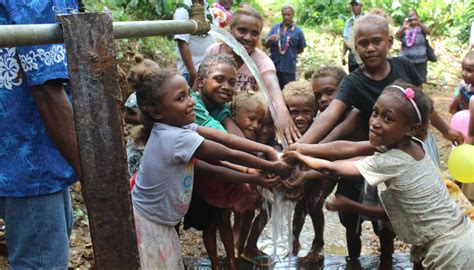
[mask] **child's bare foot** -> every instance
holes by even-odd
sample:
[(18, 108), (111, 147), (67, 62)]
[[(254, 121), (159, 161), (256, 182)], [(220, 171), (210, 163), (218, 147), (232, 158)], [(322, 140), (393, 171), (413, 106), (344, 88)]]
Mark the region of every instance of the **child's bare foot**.
[(324, 260), (324, 256), (323, 249), (320, 247), (313, 247), (303, 259), (303, 262), (306, 264), (314, 264), (320, 262)]
[(240, 258), (245, 261), (254, 265), (259, 266), (270, 266), (274, 264), (274, 262), (272, 258), (268, 255), (256, 248), (246, 248), (242, 254), (240, 254)]

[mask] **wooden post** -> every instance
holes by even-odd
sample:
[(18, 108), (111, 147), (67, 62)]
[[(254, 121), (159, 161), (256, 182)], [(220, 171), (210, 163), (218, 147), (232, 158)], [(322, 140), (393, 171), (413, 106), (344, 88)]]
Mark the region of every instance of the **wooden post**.
[(111, 17), (104, 13), (87, 13), (58, 16), (59, 20), (63, 25), (64, 41), (66, 48), (74, 114), (77, 136), (80, 152), (83, 178), (81, 182), (82, 191), (88, 213), (96, 269), (139, 269), (139, 263), (138, 254), (130, 196), (127, 165), (125, 154), (121, 115), (122, 98), (119, 89), (112, 23)]

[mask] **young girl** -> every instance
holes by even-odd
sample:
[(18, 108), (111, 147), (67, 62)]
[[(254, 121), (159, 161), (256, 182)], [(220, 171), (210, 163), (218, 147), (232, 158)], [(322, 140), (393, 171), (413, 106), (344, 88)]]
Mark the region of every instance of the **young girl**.
[[(226, 161), (284, 175), (289, 173), (291, 169), (288, 165), (280, 161), (267, 161), (241, 151), (232, 150), (219, 143), (223, 143), (234, 148), (252, 152), (263, 152), (271, 156), (275, 154), (271, 148), (247, 140), (193, 124), (195, 119), (194, 100), (190, 97), (188, 86), (184, 78), (175, 72), (166, 70), (162, 70), (148, 74), (137, 89), (137, 100), (140, 110), (147, 119), (154, 122), (153, 129), (146, 146), (136, 183), (132, 191), (132, 197), (141, 264), (143, 269), (184, 269), (181, 256), (181, 250), (178, 237), (174, 227), (182, 218), (188, 209), (193, 187), (193, 176), (194, 166), (193, 157), (214, 163), (221, 161)], [(217, 170), (228, 171), (230, 175), (234, 175), (231, 180), (238, 179), (232, 171), (218, 166)], [(264, 183), (270, 181), (254, 176), (252, 182)], [(205, 169), (211, 166), (199, 160), (198, 165)], [(237, 176), (249, 179), (245, 175)]]
[[(236, 195), (241, 193), (242, 184), (222, 182), (213, 175), (206, 175), (196, 174), (196, 183), (190, 208), (185, 218), (184, 229), (192, 227), (203, 231), (203, 240), (214, 270), (218, 268), (218, 263), (216, 241), (216, 232), (218, 227), (227, 255), (228, 269), (235, 269), (236, 265), (234, 250), (234, 242), (230, 222), (230, 211), (240, 199)], [(193, 92), (191, 95), (196, 103), (196, 117), (195, 124), (243, 136), (241, 132), (231, 118), (231, 112), (227, 103), (231, 101), (234, 95), (234, 88), (236, 81), (236, 65), (234, 60), (228, 56), (223, 54), (204, 57), (199, 69), (196, 82), (198, 92)], [(204, 212), (208, 213), (206, 217), (202, 217)]]
[[(234, 13), (230, 28), (230, 32), (237, 41), (243, 45), (249, 55), (256, 65), (261, 76), (268, 90), (272, 101), (275, 105), (277, 112), (278, 123), (283, 130), (286, 138), (291, 143), (301, 136), (293, 122), (284, 103), (279, 85), (275, 67), (271, 59), (261, 50), (257, 48), (263, 25), (263, 20), (259, 13), (252, 8), (240, 9)], [(222, 43), (216, 43), (208, 48), (205, 55), (213, 55), (225, 53), (231, 55), (235, 60), (237, 64), (237, 74), (236, 91), (239, 92), (248, 90), (257, 91), (259, 90), (256, 79), (251, 73), (248, 67), (238, 55), (228, 46)]]
[[(370, 129), (369, 138), (370, 144), (377, 147), (379, 151), (373, 155), (359, 160), (343, 160), (334, 162), (302, 155), (297, 152), (286, 152), (286, 160), (289, 162), (297, 160), (312, 168), (326, 173), (353, 177), (362, 175), (370, 185), (378, 187), (378, 193), (386, 212), (385, 218), (390, 220), (394, 230), (401, 240), (412, 245), (411, 257), (414, 262), (422, 262), (424, 269), (473, 269), (474, 261), (471, 255), (474, 250), (474, 226), (461, 212), (459, 208), (451, 198), (432, 160), (427, 154), (424, 143), (414, 137), (428, 125), (432, 107), (427, 97), (412, 85), (398, 83), (387, 86), (376, 102), (369, 121)], [(356, 205), (347, 205), (343, 203), (338, 209), (349, 209)], [(371, 215), (376, 214), (367, 207), (366, 214)], [(366, 149), (353, 154), (365, 154)], [(384, 218), (385, 212), (381, 211), (379, 217)]]
[(419, 20), (417, 12), (413, 9), (410, 9), (407, 14), (407, 15), (401, 28), (396, 32), (396, 37), (401, 40), (402, 44), (402, 55), (408, 58), (413, 64), (415, 68), (423, 79), (423, 82), (426, 82), (427, 76), (427, 60), (428, 62), (427, 52), (426, 35), (429, 35), (431, 31), (429, 27), (425, 25)]
[[(262, 206), (263, 202), (262, 194), (264, 191), (259, 189), (254, 185), (247, 184), (244, 188), (245, 198), (252, 198), (247, 200), (253, 201), (253, 207), (249, 207), (244, 211), (234, 211), (235, 216), (238, 216), (235, 226), (237, 227), (237, 251), (240, 258), (257, 266), (268, 266), (273, 264), (272, 259), (257, 248), (257, 242), (260, 235), (268, 220), (268, 214)], [(232, 104), (232, 118), (248, 140), (256, 141), (260, 132), (266, 112), (266, 106), (261, 96), (257, 93), (251, 91), (238, 93)], [(259, 209), (259, 213), (254, 220), (255, 210)]]
[(463, 81), (459, 83), (455, 90), (453, 100), (449, 108), (449, 113), (453, 114), (461, 110), (468, 109), (469, 107), (469, 100), (474, 94), (474, 86), (473, 88), (474, 80), (474, 51), (470, 51), (472, 52), (467, 53), (463, 59), (462, 64), (462, 73)]

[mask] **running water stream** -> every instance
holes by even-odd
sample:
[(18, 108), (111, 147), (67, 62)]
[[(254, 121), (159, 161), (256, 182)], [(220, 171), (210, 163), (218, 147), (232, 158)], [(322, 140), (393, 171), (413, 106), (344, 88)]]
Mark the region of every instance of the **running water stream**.
[[(273, 194), (273, 198), (264, 198), (264, 200), (272, 201), (271, 218), (271, 227), (273, 247), (272, 252), (272, 258), (277, 262), (283, 253), (278, 250), (278, 246), (282, 246), (281, 243), (286, 238), (287, 240), (287, 245), (285, 253), (291, 254), (292, 250), (292, 219), (293, 213), (296, 203), (284, 199), (284, 192), (280, 191), (275, 191)], [(259, 90), (262, 94), (269, 108), (277, 133), (280, 138), (284, 150), (288, 149), (288, 142), (278, 121), (275, 105), (271, 98), (268, 90), (255, 64), (245, 49), (229, 32), (211, 24), (211, 30), (209, 33), (225, 43), (227, 45), (232, 48), (235, 53), (240, 56), (255, 78), (259, 87)], [(287, 237), (284, 237), (283, 232), (287, 228), (288, 232)], [(268, 202), (264, 202), (263, 205), (266, 206)]]

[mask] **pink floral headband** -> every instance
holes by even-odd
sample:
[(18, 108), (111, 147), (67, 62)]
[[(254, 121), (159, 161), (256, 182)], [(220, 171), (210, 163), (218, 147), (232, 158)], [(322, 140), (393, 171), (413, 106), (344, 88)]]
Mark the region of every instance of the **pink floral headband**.
[(422, 119), (420, 111), (414, 100), (415, 94), (414, 90), (412, 88), (408, 88), (404, 89), (401, 87), (397, 85), (391, 85), (391, 87), (393, 87), (403, 92), (406, 98), (410, 101), (414, 108), (417, 114), (420, 124), (422, 124)]

